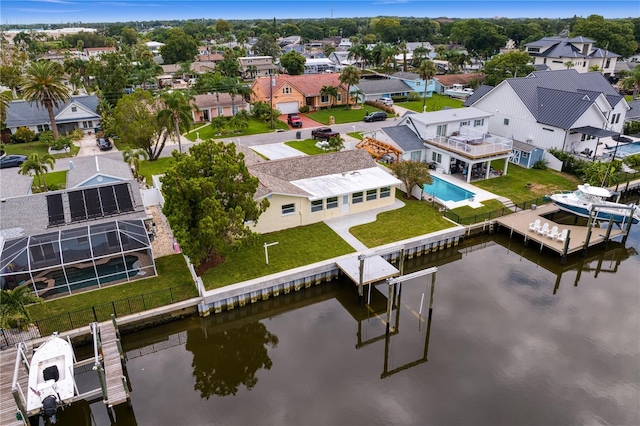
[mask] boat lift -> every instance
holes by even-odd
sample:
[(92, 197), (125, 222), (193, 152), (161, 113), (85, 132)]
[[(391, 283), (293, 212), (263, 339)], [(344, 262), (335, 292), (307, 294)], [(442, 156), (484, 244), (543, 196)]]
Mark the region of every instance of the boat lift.
[[(122, 370), (126, 371), (124, 354), (120, 340), (115, 317), (112, 316), (112, 321), (99, 324), (95, 322), (90, 324), (93, 343), (93, 357), (84, 360), (78, 361), (73, 351), (74, 370), (92, 365), (92, 369), (98, 374), (100, 387), (80, 394), (74, 375), (73, 383), (75, 392), (75, 397), (63, 401), (62, 409), (77, 401), (85, 400), (91, 403), (102, 399), (106, 406), (111, 423), (115, 423), (113, 407), (126, 402), (131, 407), (130, 390), (127, 378)], [(12, 385), (11, 389), (17, 408), (16, 419), (26, 425), (30, 424), (28, 418), (42, 414), (42, 409), (27, 411), (25, 390), (28, 386), (27, 382), (30, 368), (29, 349), (23, 341), (16, 345), (17, 353), (14, 367)], [(66, 339), (71, 344), (69, 334)], [(20, 368), (21, 364), (24, 368)]]

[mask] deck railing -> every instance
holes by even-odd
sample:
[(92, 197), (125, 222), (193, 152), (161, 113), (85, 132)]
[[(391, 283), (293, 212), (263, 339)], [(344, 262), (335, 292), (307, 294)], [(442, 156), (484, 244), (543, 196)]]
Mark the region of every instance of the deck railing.
[(427, 135), (425, 139), (427, 143), (441, 147), (451, 151), (455, 151), (470, 157), (482, 157), (511, 151), (513, 146), (513, 140), (506, 138), (463, 128), (463, 129), (448, 136), (432, 135)]
[(530, 200), (519, 203), (510, 208), (505, 206), (505, 207), (499, 209), (470, 216), (461, 216), (451, 210), (444, 210), (444, 216), (462, 225), (469, 225), (482, 222), (486, 220), (490, 220), (519, 211), (530, 209), (532, 205), (543, 205), (551, 201), (546, 197), (540, 197), (535, 199)]

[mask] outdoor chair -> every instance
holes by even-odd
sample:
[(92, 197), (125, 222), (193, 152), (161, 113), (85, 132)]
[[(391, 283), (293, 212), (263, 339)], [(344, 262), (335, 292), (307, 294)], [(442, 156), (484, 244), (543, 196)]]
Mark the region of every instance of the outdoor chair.
[(532, 231), (536, 232), (540, 229), (541, 225), (541, 221), (540, 219), (536, 219), (534, 222), (529, 224), (529, 230)]
[(559, 232), (558, 227), (554, 225), (551, 229), (547, 234), (547, 237), (551, 239), (555, 239), (559, 234)]
[(567, 229), (563, 229), (561, 233), (556, 237), (556, 241), (558, 241), (564, 243), (566, 240), (568, 235), (568, 231)]
[(549, 223), (547, 222), (546, 221), (538, 231), (537, 229), (537, 233), (544, 236), (549, 230)]

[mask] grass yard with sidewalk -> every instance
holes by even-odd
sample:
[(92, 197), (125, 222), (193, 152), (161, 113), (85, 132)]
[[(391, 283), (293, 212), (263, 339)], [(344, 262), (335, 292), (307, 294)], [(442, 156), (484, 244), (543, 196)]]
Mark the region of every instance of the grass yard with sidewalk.
[(331, 116), (335, 117), (335, 124), (340, 124), (356, 122), (362, 122), (365, 115), (365, 111), (370, 112), (368, 113), (375, 112), (382, 110), (369, 105), (364, 105), (362, 108), (354, 109), (353, 106), (348, 110), (343, 106), (338, 106), (328, 109), (324, 109), (306, 114), (311, 119), (325, 125), (329, 125)]
[[(543, 170), (537, 169), (527, 169), (510, 163), (507, 170), (507, 174), (502, 176), (485, 180), (473, 182), (473, 185), (498, 195), (511, 199), (512, 202), (516, 204), (531, 200), (551, 194), (554, 190), (575, 190), (576, 186), (580, 183), (578, 179), (570, 175), (550, 169)], [(504, 160), (498, 160), (491, 163), (493, 168), (499, 170), (504, 170)]]
[[(323, 222), (310, 225), (260, 235), (256, 244), (249, 247), (244, 247), (239, 250), (228, 255), (223, 263), (205, 272), (202, 277), (205, 287), (209, 290), (307, 265), (351, 253), (355, 250)], [(269, 265), (266, 265), (264, 243), (268, 243), (278, 242), (278, 244), (268, 247)]]
[[(176, 254), (155, 259), (158, 276), (122, 284), (51, 300), (41, 304), (29, 305), (28, 309), (33, 321), (41, 320), (71, 312), (89, 308), (134, 296), (179, 286), (191, 283), (193, 287), (185, 287), (181, 294), (173, 293), (174, 300), (184, 300), (197, 296), (198, 292), (193, 282), (184, 258), (182, 254)], [(165, 305), (170, 303), (168, 295)]]
[(317, 140), (313, 139), (307, 139), (303, 140), (297, 140), (293, 141), (285, 142), (285, 145), (289, 146), (308, 155), (315, 155), (327, 153), (327, 152), (320, 148), (316, 147)]
[[(208, 125), (195, 129), (184, 135), (188, 139), (195, 142), (198, 136), (201, 140), (214, 139), (231, 139), (242, 136), (267, 133), (273, 132), (270, 126), (270, 122), (264, 122), (252, 117), (248, 121), (249, 126), (240, 133), (231, 133), (223, 135), (216, 135), (212, 127)], [(274, 117), (274, 124), (275, 130), (289, 130), (288, 125), (279, 120)]]
[(454, 213), (459, 219), (461, 224), (469, 224), (481, 222), (488, 218), (491, 213), (491, 218), (512, 213), (510, 212), (502, 202), (494, 199), (481, 201), (482, 206), (478, 208), (474, 208), (469, 206), (463, 206), (447, 211), (447, 216), (455, 220)]
[(428, 203), (414, 199), (406, 200), (402, 191), (396, 190), (396, 197), (405, 203), (404, 207), (378, 214), (375, 222), (360, 225), (350, 228), (349, 232), (369, 248), (387, 244), (419, 236), (456, 226), (452, 222), (444, 218), (439, 211)]
[[(433, 94), (431, 98), (427, 98), (426, 102), (427, 112), (436, 111), (442, 110), (446, 106), (453, 108), (459, 108), (463, 107), (463, 101), (458, 99), (452, 98), (442, 95), (437, 94)], [(398, 106), (406, 108), (416, 112), (423, 112), (423, 100), (417, 101), (412, 101), (397, 103)]]
[(148, 185), (152, 185), (152, 175), (160, 175), (165, 173), (172, 165), (174, 161), (174, 157), (161, 157), (154, 161), (150, 161), (146, 160), (140, 162), (140, 167), (138, 173), (142, 176), (144, 176), (145, 180)]
[[(48, 147), (43, 143), (39, 141), (33, 141), (35, 142), (12, 144), (5, 144), (5, 151), (7, 155), (14, 154), (19, 154), (28, 156), (33, 153), (37, 153), (41, 157), (48, 153)], [(66, 154), (56, 154), (52, 156), (55, 158), (64, 158), (73, 157), (77, 155), (80, 149), (79, 147), (74, 144), (70, 145), (70, 152)]]

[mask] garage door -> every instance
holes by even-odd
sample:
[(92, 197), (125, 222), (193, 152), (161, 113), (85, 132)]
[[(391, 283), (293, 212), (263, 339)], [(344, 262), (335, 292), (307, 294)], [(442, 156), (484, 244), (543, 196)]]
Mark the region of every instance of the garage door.
[(285, 114), (294, 113), (298, 113), (299, 111), (299, 102), (295, 101), (294, 102), (278, 103), (276, 105), (276, 109), (278, 109), (281, 113)]

